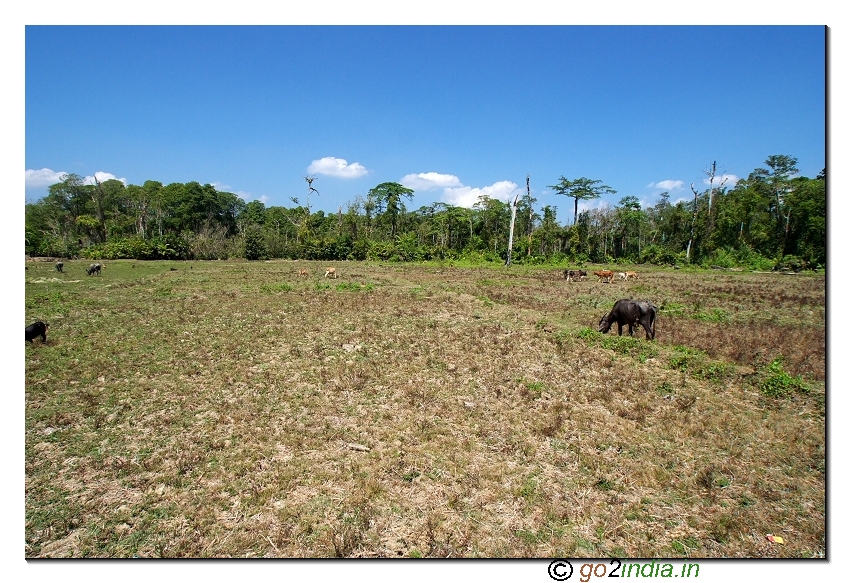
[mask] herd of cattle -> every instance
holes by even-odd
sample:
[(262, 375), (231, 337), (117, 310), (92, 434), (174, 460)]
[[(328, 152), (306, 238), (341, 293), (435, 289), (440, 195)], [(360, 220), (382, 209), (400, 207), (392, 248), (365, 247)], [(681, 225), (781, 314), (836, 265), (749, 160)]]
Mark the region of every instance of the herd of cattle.
[[(623, 326), (628, 326), (628, 334), (633, 337), (635, 327), (639, 324), (644, 328), (647, 339), (651, 340), (655, 339), (655, 323), (658, 309), (651, 302), (644, 300), (636, 300), (620, 299), (614, 305), (610, 312), (602, 317), (598, 326), (598, 332), (608, 333), (615, 322), (618, 326), (618, 334), (622, 336)], [(26, 327), (26, 341), (31, 343), (36, 337), (41, 337), (42, 342), (46, 342), (47, 331), (49, 326), (40, 320)], [(588, 275), (587, 271), (567, 269), (563, 272), (566, 281), (583, 281)], [(608, 283), (612, 282), (616, 273), (610, 270), (600, 270), (593, 273), (601, 282)], [(637, 273), (632, 271), (618, 272), (616, 275), (619, 280), (627, 281), (638, 277)], [(98, 263), (92, 263), (86, 270), (87, 275), (101, 275), (102, 265)], [(337, 273), (335, 267), (328, 267), (325, 272), (324, 277), (337, 278)], [(64, 273), (64, 263), (60, 261), (55, 264), (56, 271)], [(299, 269), (299, 276), (309, 275), (306, 269)]]
[[(638, 274), (633, 271), (620, 272), (616, 273), (610, 270), (601, 270), (593, 273), (593, 275), (597, 276), (600, 282), (609, 283), (613, 280), (616, 274), (617, 279), (620, 280), (625, 281), (638, 278)], [(564, 278), (568, 281), (583, 281), (589, 274), (583, 270), (576, 270), (568, 269), (564, 271)]]

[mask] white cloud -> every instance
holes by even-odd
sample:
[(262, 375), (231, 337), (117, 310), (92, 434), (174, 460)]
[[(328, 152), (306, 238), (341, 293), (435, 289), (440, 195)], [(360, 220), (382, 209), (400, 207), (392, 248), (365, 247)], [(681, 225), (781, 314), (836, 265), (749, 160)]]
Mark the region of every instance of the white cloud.
[(439, 188), (454, 188), (463, 186), (458, 177), (450, 174), (442, 174), (434, 172), (426, 172), (428, 173), (409, 174), (405, 176), (401, 179), (401, 184), (406, 187), (418, 191), (424, 191), (433, 190)]
[(345, 179), (358, 178), (367, 174), (368, 170), (359, 163), (355, 162), (349, 165), (347, 160), (334, 157), (325, 157), (318, 160), (313, 160), (309, 166), (306, 172), (332, 176)]
[(402, 185), (415, 191), (428, 191), (442, 188), (441, 202), (460, 207), (470, 208), (477, 204), (480, 196), (485, 196), (505, 202), (511, 201), (518, 191), (518, 187), (516, 183), (509, 181), (500, 181), (488, 186), (480, 187), (472, 187), (464, 185), (457, 175), (443, 174), (436, 172), (406, 174), (400, 181)]
[(47, 168), (43, 168), (39, 170), (27, 169), (25, 173), (25, 188), (45, 188), (62, 181), (62, 177), (68, 173), (61, 171), (57, 172)]
[(684, 188), (684, 182), (680, 180), (664, 180), (659, 182), (652, 182), (647, 185), (648, 188), (655, 188), (668, 191), (672, 191), (679, 190)]
[[(579, 199), (578, 210), (579, 215), (583, 212), (598, 209), (603, 209), (611, 206), (609, 203), (599, 197), (598, 199), (580, 200)], [(570, 199), (571, 203), (569, 207), (570, 215), (574, 212), (574, 200)], [(572, 216), (570, 216), (570, 220), (572, 220)]]
[[(718, 187), (725, 180), (724, 186), (728, 188), (733, 188), (740, 179), (739, 177), (733, 174), (724, 174), (718, 177), (715, 175), (714, 182), (715, 187)], [(703, 184), (710, 185), (710, 180), (707, 178), (703, 180)]]
[(516, 183), (509, 181), (500, 181), (488, 186), (477, 188), (463, 186), (452, 188), (445, 188), (442, 197), (443, 202), (457, 206), (466, 208), (470, 208), (477, 203), (480, 196), (485, 196), (505, 202), (511, 201), (513, 196), (517, 195), (518, 187)]
[[(54, 171), (47, 168), (37, 170), (27, 169), (25, 173), (25, 184), (26, 188), (45, 188), (62, 181), (67, 172), (61, 171)], [(99, 171), (92, 176), (87, 176), (82, 179), (83, 184), (91, 185), (95, 185), (95, 177), (101, 182), (112, 179), (116, 179), (127, 185), (127, 178), (118, 178), (113, 174), (107, 172)]]
[(94, 173), (94, 176), (87, 176), (83, 179), (83, 183), (89, 185), (95, 185), (95, 177), (100, 183), (110, 180), (115, 179), (121, 181), (125, 186), (127, 183), (127, 178), (118, 178), (113, 174), (106, 172), (99, 171)]

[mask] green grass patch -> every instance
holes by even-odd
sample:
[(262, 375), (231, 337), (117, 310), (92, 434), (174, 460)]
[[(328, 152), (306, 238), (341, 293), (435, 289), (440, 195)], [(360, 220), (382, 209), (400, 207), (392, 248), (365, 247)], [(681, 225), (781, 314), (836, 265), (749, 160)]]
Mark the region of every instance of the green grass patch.
[(701, 546), (700, 541), (692, 537), (688, 537), (681, 539), (674, 539), (671, 544), (672, 549), (677, 553), (681, 555), (689, 555), (690, 551), (698, 549)]
[(355, 282), (346, 282), (335, 285), (336, 291), (350, 292), (371, 291), (375, 289), (374, 284), (370, 283), (363, 284)]
[(710, 311), (700, 310), (696, 311), (690, 316), (694, 319), (705, 322), (715, 322), (719, 323), (728, 322), (730, 318), (729, 314), (724, 310), (720, 308), (714, 308)]
[(759, 385), (760, 391), (766, 396), (777, 398), (787, 398), (796, 392), (806, 394), (810, 393), (810, 388), (803, 380), (801, 376), (793, 376), (784, 369), (783, 362), (784, 358), (780, 357), (775, 359), (767, 366), (765, 371), (766, 377)]

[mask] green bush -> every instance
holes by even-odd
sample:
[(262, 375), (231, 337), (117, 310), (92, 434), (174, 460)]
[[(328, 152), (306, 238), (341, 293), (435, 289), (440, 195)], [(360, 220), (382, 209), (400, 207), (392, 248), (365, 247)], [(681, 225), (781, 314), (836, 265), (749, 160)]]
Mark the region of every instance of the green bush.
[(800, 272), (808, 267), (806, 261), (793, 255), (786, 255), (776, 262), (773, 268), (774, 271), (789, 271)]
[(656, 245), (650, 245), (642, 250), (641, 256), (643, 261), (655, 265), (668, 265), (677, 263), (677, 257), (675, 253), (663, 247)]
[(265, 241), (265, 238), (260, 228), (256, 227), (247, 229), (244, 235), (244, 249), (245, 259), (250, 260), (260, 260), (268, 258), (268, 252)]
[(786, 398), (790, 396), (795, 392), (807, 393), (811, 390), (803, 381), (801, 376), (793, 376), (783, 369), (783, 357), (778, 357), (766, 367), (767, 378), (760, 385), (760, 391), (766, 396), (777, 398)]
[(146, 239), (139, 237), (132, 237), (113, 240), (86, 248), (80, 252), (80, 256), (87, 259), (127, 259), (150, 260), (178, 260), (187, 259), (189, 252), (189, 246), (185, 239), (176, 235), (170, 234), (165, 236)]
[(695, 310), (692, 315), (692, 318), (706, 322), (725, 322), (729, 321), (729, 316), (727, 312), (721, 308), (714, 308), (710, 311), (701, 310)]

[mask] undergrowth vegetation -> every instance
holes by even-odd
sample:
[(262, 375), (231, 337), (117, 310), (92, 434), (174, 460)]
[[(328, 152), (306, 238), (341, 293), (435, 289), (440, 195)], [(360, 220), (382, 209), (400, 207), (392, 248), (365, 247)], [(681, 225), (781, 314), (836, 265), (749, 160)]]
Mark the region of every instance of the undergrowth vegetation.
[[(48, 341), (26, 345), (26, 499), (25, 556), (30, 557), (795, 557), (813, 557), (825, 554), (825, 281), (822, 275), (641, 270), (637, 282), (566, 282), (560, 269), (525, 266), (477, 268), (441, 263), (419, 264), (210, 261), (200, 262), (106, 260), (101, 278), (85, 276), (86, 261), (66, 261), (64, 274), (45, 261), (27, 263), (25, 320), (49, 322)], [(656, 340), (596, 332), (598, 321), (619, 298), (647, 299), (659, 306)], [(323, 278), (327, 265), (336, 266), (339, 279)], [(767, 541), (766, 534), (782, 535), (784, 546)]]

